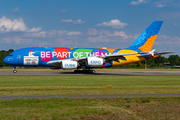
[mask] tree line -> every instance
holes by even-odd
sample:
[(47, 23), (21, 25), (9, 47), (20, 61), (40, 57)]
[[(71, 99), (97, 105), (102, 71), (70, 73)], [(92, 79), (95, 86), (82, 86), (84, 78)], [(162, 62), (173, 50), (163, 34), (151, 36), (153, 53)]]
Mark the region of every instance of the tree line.
[[(180, 57), (177, 55), (171, 55), (167, 58), (163, 57), (164, 56), (159, 56), (156, 58), (141, 62), (136, 63), (136, 64), (133, 65), (136, 67), (141, 67), (145, 65), (145, 62), (148, 66), (149, 67), (154, 67), (169, 66), (167, 65), (172, 66), (180, 66)], [(9, 51), (1, 50), (0, 53), (0, 67), (7, 66), (3, 61), (3, 59), (7, 56), (12, 52), (15, 50), (11, 49), (7, 50)]]
[(153, 59), (149, 59), (149, 60), (138, 63), (137, 62), (137, 66), (138, 64), (142, 64), (142, 65), (146, 63), (148, 67), (156, 67), (171, 66), (180, 66), (180, 57), (177, 55), (169, 55), (169, 57), (167, 58), (162, 56), (158, 56), (158, 57)]
[(0, 67), (7, 66), (9, 66), (3, 62), (3, 59), (7, 56), (12, 52), (15, 50), (11, 49), (7, 50), (9, 51), (1, 50), (0, 53)]

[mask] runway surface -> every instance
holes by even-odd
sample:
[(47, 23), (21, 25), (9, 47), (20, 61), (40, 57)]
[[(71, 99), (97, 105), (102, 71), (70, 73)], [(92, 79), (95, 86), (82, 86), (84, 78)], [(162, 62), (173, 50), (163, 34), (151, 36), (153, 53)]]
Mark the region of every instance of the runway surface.
[(144, 76), (149, 75), (164, 76), (178, 76), (180, 75), (180, 71), (117, 71), (113, 72), (112, 71), (108, 72), (96, 72), (95, 74), (81, 73), (65, 72), (19, 72), (15, 73), (11, 72), (0, 72), (0, 76), (51, 76), (66, 75), (64, 76), (73, 75), (113, 75), (126, 76), (124, 75), (133, 76)]
[(178, 94), (119, 94), (103, 95), (52, 95), (36, 96), (14, 96), (0, 97), (0, 100), (6, 100), (21, 99), (33, 99), (31, 98), (38, 99), (42, 99), (57, 98), (67, 98), (71, 99), (82, 98), (116, 98), (121, 97), (126, 98), (141, 97), (141, 98), (146, 97), (180, 97), (180, 93), (176, 93)]

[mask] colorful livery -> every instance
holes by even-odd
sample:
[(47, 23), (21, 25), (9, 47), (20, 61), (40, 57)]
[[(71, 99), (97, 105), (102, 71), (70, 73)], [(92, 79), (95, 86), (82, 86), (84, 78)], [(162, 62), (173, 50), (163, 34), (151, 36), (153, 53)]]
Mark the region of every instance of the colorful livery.
[[(93, 68), (114, 67), (138, 62), (143, 61), (157, 57), (158, 55), (167, 54), (171, 53), (172, 52), (154, 53), (155, 50), (151, 50), (160, 29), (163, 22), (161, 21), (154, 21), (135, 41), (130, 47), (124, 49), (106, 48), (78, 48), (56, 47), (37, 47), (25, 48), (19, 49), (13, 52), (3, 60), (5, 63), (15, 67), (16, 66), (47, 66), (53, 69), (75, 69), (74, 73), (75, 72), (85, 72), (94, 73), (95, 71), (89, 69)], [(13, 72), (15, 73), (18, 71), (14, 70)], [(84, 70), (79, 70), (79, 69), (83, 69)]]

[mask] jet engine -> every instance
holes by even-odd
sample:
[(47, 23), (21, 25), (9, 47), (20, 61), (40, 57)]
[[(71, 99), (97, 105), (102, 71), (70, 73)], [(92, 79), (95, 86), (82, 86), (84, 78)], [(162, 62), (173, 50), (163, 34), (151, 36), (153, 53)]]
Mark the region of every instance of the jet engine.
[(62, 63), (61, 68), (64, 69), (76, 69), (79, 65), (77, 61), (64, 60), (63, 62), (62, 60)]
[(89, 67), (98, 67), (102, 66), (105, 62), (106, 61), (102, 58), (94, 57), (88, 57), (87, 59), (86, 66)]

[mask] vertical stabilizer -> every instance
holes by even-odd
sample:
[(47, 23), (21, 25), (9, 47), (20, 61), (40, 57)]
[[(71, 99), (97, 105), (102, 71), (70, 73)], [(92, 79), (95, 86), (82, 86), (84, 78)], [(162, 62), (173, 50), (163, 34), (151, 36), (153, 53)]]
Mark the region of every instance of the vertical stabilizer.
[(153, 22), (149, 25), (149, 26), (136, 40), (129, 48), (130, 49), (139, 49), (144, 52), (150, 52), (153, 45), (157, 36), (162, 25), (163, 21), (155, 21)]

